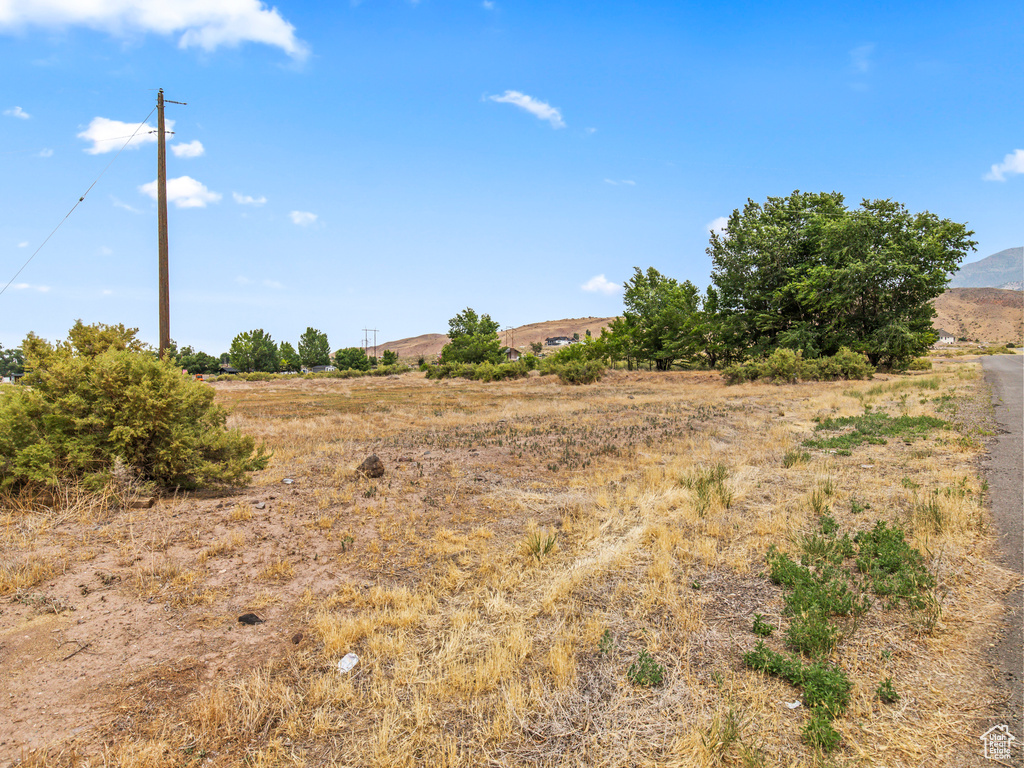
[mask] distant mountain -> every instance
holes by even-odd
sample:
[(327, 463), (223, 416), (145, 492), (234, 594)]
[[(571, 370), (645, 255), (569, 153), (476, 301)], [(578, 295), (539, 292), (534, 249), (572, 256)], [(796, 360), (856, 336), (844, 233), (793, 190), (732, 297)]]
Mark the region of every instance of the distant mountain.
[(950, 288), (1000, 288), (1017, 291), (1024, 289), (1024, 247), (1015, 247), (1001, 251), (981, 260), (963, 265), (951, 278)]

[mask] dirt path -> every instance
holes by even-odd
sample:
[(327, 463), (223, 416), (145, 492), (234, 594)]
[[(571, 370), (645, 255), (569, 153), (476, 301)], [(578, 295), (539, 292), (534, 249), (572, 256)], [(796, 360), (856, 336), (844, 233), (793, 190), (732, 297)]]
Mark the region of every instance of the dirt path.
[[(996, 438), (985, 463), (991, 496), (992, 513), (998, 532), (998, 557), (1001, 565), (1024, 576), (1024, 501), (1022, 497), (1022, 476), (1024, 469), (1022, 454), (1022, 441), (1024, 390), (1024, 356), (990, 356), (982, 360), (986, 380), (991, 386), (996, 418), (1002, 433)], [(994, 659), (1007, 692), (1006, 723), (1019, 740), (1024, 736), (1024, 609), (1024, 590), (1019, 586), (1006, 595), (1006, 612), (1004, 624), (994, 650)], [(1019, 749), (1014, 756), (1014, 765), (1024, 764)]]

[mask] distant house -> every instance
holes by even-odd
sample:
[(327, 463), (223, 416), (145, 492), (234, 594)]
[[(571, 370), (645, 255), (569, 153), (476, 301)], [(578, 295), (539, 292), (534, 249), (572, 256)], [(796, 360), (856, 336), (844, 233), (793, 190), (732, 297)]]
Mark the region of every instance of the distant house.
[(313, 373), (324, 372), (332, 372), (337, 370), (336, 366), (330, 365), (318, 365), (307, 368), (303, 368), (304, 371)]
[(943, 329), (936, 329), (939, 338), (938, 339), (937, 344), (951, 344), (955, 343), (956, 339), (955, 335)]
[(233, 374), (237, 374), (241, 372), (226, 362), (220, 365), (220, 373), (224, 375)]
[(559, 346), (568, 345), (573, 343), (573, 339), (565, 336), (559, 336), (555, 337), (549, 337), (545, 339), (545, 346)]
[(514, 362), (520, 360), (521, 354), (516, 348), (509, 347), (506, 352), (506, 356), (509, 361)]

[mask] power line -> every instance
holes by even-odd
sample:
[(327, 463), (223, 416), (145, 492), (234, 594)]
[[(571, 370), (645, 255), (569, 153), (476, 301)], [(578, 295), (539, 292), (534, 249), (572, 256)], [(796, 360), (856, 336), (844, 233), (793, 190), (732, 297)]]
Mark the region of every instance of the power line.
[(107, 165), (79, 198), (72, 207), (45, 239), (31, 255), (0, 292), (1, 297), (5, 292), (63, 224), (86, 197), (121, 153), (130, 143), (135, 136), (146, 124), (150, 116), (156, 111), (155, 107), (139, 125), (136, 131), (132, 134)]

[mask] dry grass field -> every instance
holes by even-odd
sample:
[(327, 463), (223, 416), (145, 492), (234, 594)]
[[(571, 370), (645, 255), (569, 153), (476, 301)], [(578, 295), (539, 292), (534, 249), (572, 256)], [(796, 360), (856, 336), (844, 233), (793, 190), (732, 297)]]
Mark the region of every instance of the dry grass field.
[[(977, 363), (957, 358), (921, 374), (854, 382), (724, 387), (717, 373), (612, 373), (595, 386), (567, 388), (549, 376), (496, 384), (424, 380), (418, 372), (390, 378), (216, 383), (218, 400), (232, 409), (231, 424), (266, 441), (275, 458), (244, 490), (165, 497), (146, 510), (69, 494), (46, 507), (6, 499), (0, 517), (0, 764), (122, 766), (920, 766), (985, 765), (978, 736), (1006, 713), (984, 653), (1003, 593), (1015, 578), (988, 561), (990, 537), (978, 464), (987, 425)], [(808, 707), (788, 708), (801, 691), (744, 665), (756, 613), (776, 629), (766, 644), (783, 650), (784, 592), (766, 576), (765, 555), (771, 545), (796, 556), (825, 513), (852, 535), (882, 520), (900, 523), (936, 578), (921, 610), (876, 599), (860, 619), (839, 620), (840, 642), (830, 657), (853, 682), (850, 705), (834, 725), (843, 738), (838, 750), (822, 756), (800, 739)], [(878, 413), (942, 418), (948, 427), (837, 450), (802, 446), (822, 419)], [(638, 685), (629, 673), (642, 650), (665, 669), (661, 685)], [(386, 466), (384, 477), (369, 480), (354, 469), (375, 452)], [(900, 700), (885, 704), (875, 694), (890, 677)], [(360, 658), (353, 670), (341, 673), (336, 664), (349, 652)], [(266, 620), (250, 627), (236, 620), (248, 611)]]

